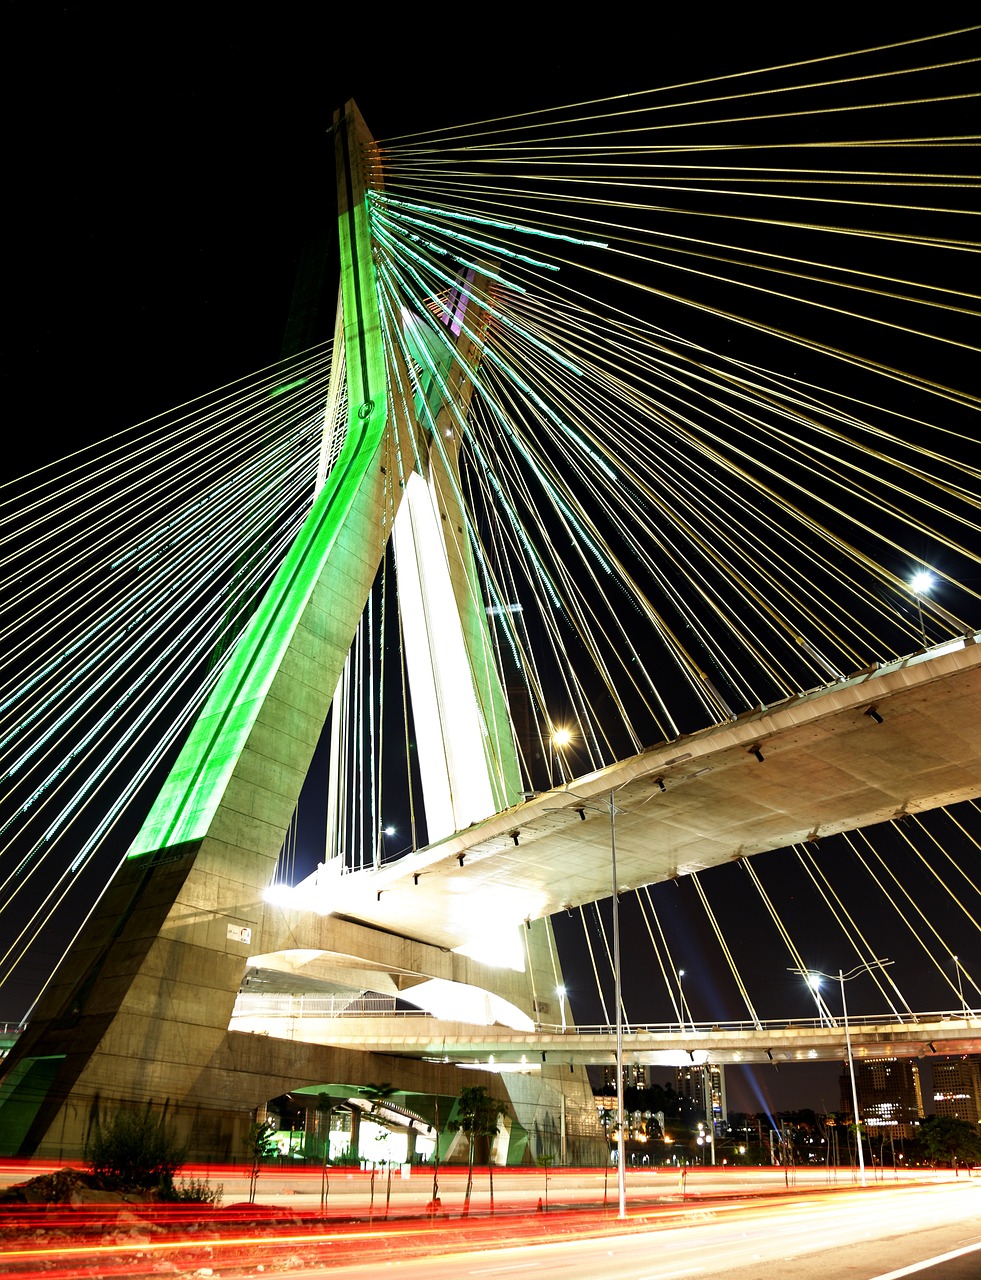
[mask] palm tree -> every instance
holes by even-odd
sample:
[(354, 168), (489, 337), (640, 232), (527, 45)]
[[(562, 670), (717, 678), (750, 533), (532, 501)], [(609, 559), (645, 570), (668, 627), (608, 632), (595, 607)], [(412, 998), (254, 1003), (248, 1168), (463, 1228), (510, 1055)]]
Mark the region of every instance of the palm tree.
[(369, 1109), (371, 1113), (377, 1113), (382, 1103), (396, 1095), (400, 1091), (388, 1081), (380, 1084), (368, 1084), (358, 1089), (358, 1093), (367, 1099), (370, 1105)]

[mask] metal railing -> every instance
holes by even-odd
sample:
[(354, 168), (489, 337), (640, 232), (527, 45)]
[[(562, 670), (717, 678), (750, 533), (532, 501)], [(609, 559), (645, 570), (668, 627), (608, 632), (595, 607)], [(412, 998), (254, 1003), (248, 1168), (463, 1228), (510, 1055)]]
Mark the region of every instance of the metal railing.
[[(397, 1008), (397, 998), (373, 993), (356, 999), (334, 995), (295, 995), (255, 992), (241, 992), (236, 1001), (234, 1016), (345, 1018), (388, 1017), (403, 1018), (433, 1018), (438, 1016), (423, 1009)], [(624, 1035), (639, 1034), (657, 1036), (707, 1036), (743, 1032), (803, 1030), (844, 1028), (841, 1019), (822, 1017), (746, 1020), (721, 1020), (706, 1022), (623, 1023)], [(960, 1022), (981, 1017), (981, 1010), (972, 1008), (961, 1012), (943, 1011), (907, 1013), (903, 1016), (890, 1012), (860, 1015), (849, 1012), (848, 1027), (896, 1025), (914, 1027), (919, 1024), (952, 1021)], [(566, 1025), (537, 1022), (534, 1030), (548, 1034), (614, 1036), (616, 1027), (606, 1024)]]
[(423, 1009), (398, 1009), (396, 997), (373, 993), (354, 998), (335, 994), (289, 994), (262, 992), (238, 992), (233, 1016), (310, 1017), (338, 1018), (342, 1017), (413, 1016), (433, 1017)]

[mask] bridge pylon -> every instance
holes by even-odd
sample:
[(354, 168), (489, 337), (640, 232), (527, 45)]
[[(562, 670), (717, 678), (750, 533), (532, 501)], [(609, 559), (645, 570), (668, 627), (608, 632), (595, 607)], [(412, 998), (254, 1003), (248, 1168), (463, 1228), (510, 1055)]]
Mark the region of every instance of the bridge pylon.
[[(367, 195), (377, 176), (377, 150), (356, 108), (352, 102), (335, 117), (343, 349), (348, 411), (343, 443), (284, 562), (235, 648), (118, 872), (44, 993), (8, 1061), (0, 1091), (0, 1150), (78, 1159), (99, 1112), (150, 1103), (164, 1106), (195, 1158), (237, 1156), (254, 1111), (288, 1088), (389, 1078), (404, 1089), (425, 1093), (429, 1072), (423, 1063), (228, 1031), (238, 993), (257, 956), (285, 957), (299, 950), (322, 957), (319, 973), (329, 975), (335, 960), (397, 990), (430, 977), (493, 988), (537, 1021), (541, 991), (556, 985), (554, 946), (547, 920), (530, 923), (525, 973), (496, 972), (426, 941), (426, 919), (419, 919), (411, 939), (383, 935), (366, 925), (272, 907), (264, 898), (368, 596), (394, 530), (398, 573), (417, 616), (409, 624), (410, 686), (417, 719), (434, 729), (423, 781), (431, 835), (448, 833), (520, 800), (520, 770), (459, 502), (456, 450), (484, 328), (477, 320), (458, 323), (486, 283), (471, 272), (436, 322), (452, 329), (457, 354), (422, 360), (433, 322), (405, 312), (397, 334), (382, 311)], [(561, 1084), (521, 1082), (519, 1106), (530, 1116), (543, 1100), (590, 1134), (588, 1087), (579, 1067)], [(474, 1082), (474, 1072), (443, 1068), (443, 1091)], [(432, 609), (436, 597), (453, 603), (451, 628)], [(453, 714), (452, 732), (436, 733), (432, 720)], [(505, 1097), (499, 1076), (482, 1077), (492, 1093)], [(430, 367), (430, 378), (406, 376), (412, 363)], [(392, 391), (412, 385), (419, 390), (414, 398)]]

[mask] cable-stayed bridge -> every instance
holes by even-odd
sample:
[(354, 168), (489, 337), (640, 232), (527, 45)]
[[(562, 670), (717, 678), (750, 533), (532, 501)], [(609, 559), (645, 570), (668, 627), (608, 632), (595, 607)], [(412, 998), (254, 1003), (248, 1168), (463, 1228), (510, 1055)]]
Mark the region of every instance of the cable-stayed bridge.
[[(4, 907), (14, 926), (2, 963), (12, 974), (83, 882), (97, 905), (43, 995), (8, 1074), (5, 1142), (24, 1150), (78, 1142), (96, 1104), (168, 1097), (185, 1116), (204, 1107), (229, 1143), (247, 1110), (282, 1089), (385, 1070), (345, 1049), (325, 1067), (313, 1041), (289, 1055), (230, 1028), (242, 982), (411, 993), (434, 981), (491, 995), (530, 1017), (562, 981), (550, 912), (581, 908), (612, 892), (608, 856), (617, 842), (619, 890), (679, 876), (705, 896), (699, 873), (739, 858), (759, 886), (749, 855), (792, 844), (836, 928), (836, 947), (869, 964), (882, 951), (814, 860), (827, 836), (971, 801), (981, 790), (976, 741), (977, 402), (959, 375), (975, 303), (958, 274), (977, 179), (947, 172), (963, 153), (926, 149), (953, 127), (940, 91), (921, 144), (834, 134), (840, 104), (780, 74), (775, 102), (829, 115), (824, 168), (808, 166), (765, 112), (742, 135), (758, 164), (712, 164), (732, 148), (712, 131), (739, 123), (696, 112), (676, 146), (660, 123), (685, 104), (656, 94), (625, 118), (601, 104), (376, 144), (352, 103), (335, 120), (342, 292), (335, 339), (99, 454), (15, 485), (10, 502), (12, 586)], [(944, 849), (953, 906), (942, 932), (885, 889), (946, 988), (976, 990), (977, 885), (968, 859)], [(327, 812), (316, 871), (275, 905), (264, 900), (271, 880), (290, 880), (311, 794)], [(912, 48), (882, 64), (899, 89), (926, 72)], [(759, 893), (794, 967), (808, 967), (777, 903)], [(667, 998), (685, 1009), (676, 966), (656, 912)], [(852, 81), (861, 112), (894, 109), (861, 75)], [(393, 809), (409, 846), (390, 857), (384, 832)], [(722, 942), (742, 999), (746, 959)], [(322, 779), (304, 788), (327, 721)], [(406, 1087), (424, 1091), (425, 1071), (399, 1064)], [(567, 1087), (542, 1071), (540, 1106)], [(727, 87), (716, 86), (703, 105), (733, 110)], [(884, 334), (903, 348), (903, 366), (884, 358)], [(970, 853), (972, 819), (949, 812)], [(706, 894), (706, 920), (724, 938)]]

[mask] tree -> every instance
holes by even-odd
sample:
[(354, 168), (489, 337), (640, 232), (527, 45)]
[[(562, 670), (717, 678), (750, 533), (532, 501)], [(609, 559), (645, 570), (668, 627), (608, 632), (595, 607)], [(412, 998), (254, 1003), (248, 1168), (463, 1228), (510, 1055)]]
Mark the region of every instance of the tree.
[(670, 1081), (666, 1081), (662, 1088), (663, 1096), (663, 1104), (656, 1109), (665, 1111), (666, 1116), (673, 1118), (682, 1118), (684, 1111), (683, 1104), (684, 1100), (677, 1092)]
[(948, 1117), (937, 1117), (924, 1123), (920, 1128), (920, 1138), (928, 1158), (935, 1161), (948, 1162), (956, 1171), (958, 1162), (972, 1163), (981, 1159), (981, 1137), (976, 1126), (967, 1121)]
[(382, 1103), (396, 1095), (399, 1091), (395, 1086), (388, 1082), (377, 1084), (367, 1084), (357, 1091), (368, 1100), (370, 1113), (374, 1114), (378, 1112)]
[(433, 1181), (431, 1205), (434, 1214), (439, 1206), (439, 1174), (440, 1140), (439, 1096), (437, 1092), (434, 1096), (434, 1132), (435, 1138), (433, 1156)]
[(609, 1131), (610, 1125), (617, 1113), (612, 1108), (604, 1107), (599, 1109), (598, 1114), (604, 1133), (604, 1194), (603, 1203), (605, 1207), (608, 1200), (608, 1175), (610, 1163), (610, 1140)]
[(321, 1208), (322, 1212), (326, 1210), (327, 1198), (329, 1194), (329, 1178), (327, 1172), (329, 1161), (330, 1131), (331, 1120), (334, 1109), (333, 1100), (329, 1094), (322, 1092), (317, 1095), (316, 1112), (323, 1127), (323, 1148), (321, 1194)]
[[(475, 1145), (478, 1138), (492, 1138), (499, 1131), (499, 1120), (506, 1110), (497, 1100), (490, 1097), (483, 1086), (471, 1086), (462, 1090), (457, 1109), (458, 1118), (450, 1123), (449, 1128), (462, 1132), (468, 1136), (468, 1178), (466, 1186), (463, 1214), (467, 1217), (472, 1192)], [(490, 1201), (493, 1212), (493, 1164), (489, 1159)]]
[(262, 1121), (255, 1120), (251, 1123), (246, 1138), (246, 1149), (251, 1157), (249, 1203), (255, 1204), (256, 1186), (261, 1164), (265, 1160), (271, 1158), (276, 1151), (276, 1145), (273, 1135), (275, 1131), (275, 1122), (270, 1119)]

